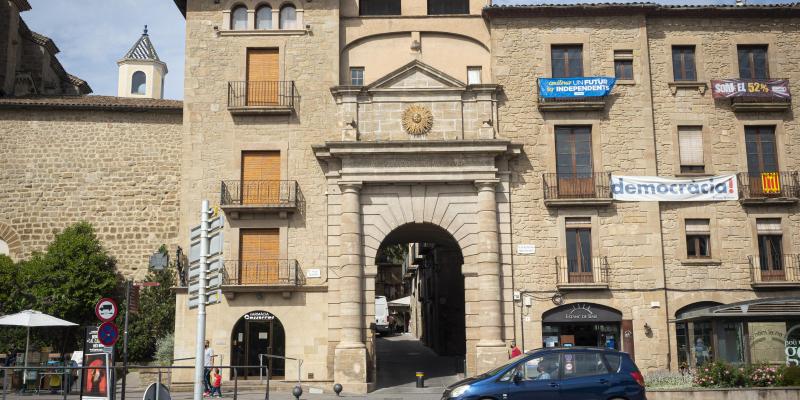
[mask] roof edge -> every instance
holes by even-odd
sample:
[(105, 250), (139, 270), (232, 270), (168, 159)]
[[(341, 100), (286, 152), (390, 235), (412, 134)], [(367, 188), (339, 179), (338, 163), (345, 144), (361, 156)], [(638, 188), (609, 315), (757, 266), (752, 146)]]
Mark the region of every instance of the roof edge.
[(630, 3), (592, 3), (558, 4), (501, 5), (493, 5), (482, 8), (482, 14), (484, 18), (499, 17), (523, 17), (553, 15), (582, 15), (590, 12), (593, 15), (645, 14), (652, 15), (708, 16), (748, 14), (747, 16), (792, 17), (800, 16), (800, 3), (774, 4), (726, 5), (665, 5), (649, 2), (634, 2)]

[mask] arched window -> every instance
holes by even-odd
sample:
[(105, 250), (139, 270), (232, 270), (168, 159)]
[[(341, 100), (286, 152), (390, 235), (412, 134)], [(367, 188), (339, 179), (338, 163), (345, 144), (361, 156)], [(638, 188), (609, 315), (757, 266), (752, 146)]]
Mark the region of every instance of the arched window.
[(140, 71), (133, 72), (132, 81), (131, 94), (139, 94), (144, 95), (146, 92), (146, 76), (144, 72)]
[(231, 13), (231, 30), (247, 30), (247, 8), (243, 6), (236, 6)]
[(257, 9), (256, 15), (255, 28), (265, 30), (272, 29), (272, 9), (269, 5), (265, 5)]
[(7, 242), (1, 239), (0, 240), (0, 255), (10, 256), (10, 250), (9, 246)]
[(295, 7), (292, 5), (285, 5), (280, 9), (279, 29), (297, 29), (297, 16)]

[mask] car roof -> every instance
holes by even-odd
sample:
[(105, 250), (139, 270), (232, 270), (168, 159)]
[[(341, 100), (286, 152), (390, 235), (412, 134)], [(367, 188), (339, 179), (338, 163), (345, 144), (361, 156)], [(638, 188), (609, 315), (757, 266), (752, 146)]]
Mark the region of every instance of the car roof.
[(571, 347), (554, 347), (540, 348), (527, 351), (526, 354), (532, 354), (537, 352), (548, 351), (556, 352), (575, 351), (591, 351), (609, 353), (624, 353), (618, 350), (600, 347), (584, 346), (575, 346)]

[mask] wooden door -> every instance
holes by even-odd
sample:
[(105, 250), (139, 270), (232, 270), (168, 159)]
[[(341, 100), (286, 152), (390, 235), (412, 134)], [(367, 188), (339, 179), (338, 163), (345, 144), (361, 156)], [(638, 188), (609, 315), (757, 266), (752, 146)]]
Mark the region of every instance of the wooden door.
[(242, 173), (241, 192), (242, 204), (247, 205), (265, 205), (276, 204), (280, 202), (281, 168), (280, 151), (254, 151), (254, 152), (242, 152)]
[(279, 96), (279, 56), (278, 49), (248, 49), (247, 54), (247, 106), (262, 106), (277, 105)]
[(750, 186), (750, 194), (755, 197), (774, 196), (780, 196), (780, 179), (777, 157), (777, 145), (775, 135), (775, 130), (773, 126), (749, 126), (745, 128), (745, 134), (748, 170), (748, 179)]
[(242, 229), (240, 232), (240, 269), (239, 273), (241, 284), (245, 285), (250, 284), (273, 284), (278, 283), (280, 250), (279, 247), (279, 229)]

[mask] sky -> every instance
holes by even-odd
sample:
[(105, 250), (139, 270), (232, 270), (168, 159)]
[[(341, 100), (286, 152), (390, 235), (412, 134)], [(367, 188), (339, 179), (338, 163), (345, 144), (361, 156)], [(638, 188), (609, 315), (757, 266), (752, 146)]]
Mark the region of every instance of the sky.
[[(150, 38), (161, 60), (167, 64), (169, 72), (166, 77), (164, 98), (183, 99), (183, 90), (185, 21), (172, 0), (28, 0), (34, 9), (23, 13), (22, 17), (31, 29), (52, 39), (61, 51), (57, 57), (68, 72), (87, 81), (97, 95), (117, 95), (117, 62), (141, 36), (144, 24), (148, 25)], [(522, 4), (590, 2), (588, 0), (495, 0), (494, 4)], [(663, 4), (733, 4), (735, 0), (649, 0)], [(748, 4), (779, 3), (792, 2), (785, 0), (748, 0)], [(601, 0), (601, 2), (629, 2), (635, 0)]]

